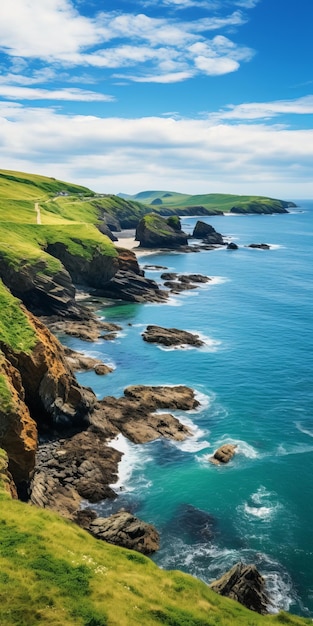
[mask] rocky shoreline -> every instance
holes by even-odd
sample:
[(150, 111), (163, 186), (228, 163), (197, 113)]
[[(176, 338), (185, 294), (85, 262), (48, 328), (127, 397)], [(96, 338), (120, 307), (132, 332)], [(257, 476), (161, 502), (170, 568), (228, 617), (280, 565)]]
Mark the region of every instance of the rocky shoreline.
[[(105, 499), (118, 498), (114, 487), (118, 479), (118, 466), (123, 454), (114, 448), (114, 439), (120, 434), (137, 445), (155, 440), (161, 437), (181, 441), (191, 436), (193, 432), (168, 411), (188, 411), (196, 408), (199, 404), (192, 389), (182, 385), (173, 387), (139, 385), (126, 388), (121, 398), (110, 396), (98, 400), (92, 390), (78, 385), (74, 372), (91, 369), (98, 375), (109, 375), (113, 368), (101, 361), (61, 346), (56, 337), (65, 334), (90, 342), (100, 340), (114, 340), (122, 329), (119, 325), (105, 322), (97, 317), (93, 310), (98, 305), (97, 296), (136, 302), (164, 302), (170, 294), (196, 288), (199, 284), (210, 282), (210, 277), (197, 274), (181, 275), (170, 272), (161, 273), (164, 289), (154, 281), (145, 277), (133, 252), (118, 247), (118, 258), (114, 260), (114, 268), (97, 289), (94, 273), (89, 276), (87, 266), (83, 267), (86, 292), (92, 293), (93, 305), (86, 306), (75, 298), (75, 289), (68, 275), (63, 291), (53, 285), (46, 306), (40, 301), (39, 292), (43, 286), (36, 284), (32, 293), (36, 293), (34, 313), (41, 315), (40, 320), (25, 309), (25, 314), (37, 337), (34, 352), (13, 354), (4, 347), (7, 372), (18, 408), (12, 420), (13, 428), (9, 425), (2, 439), (2, 445), (8, 451), (11, 471), (20, 497), (41, 508), (49, 508), (81, 526), (97, 538), (148, 554), (159, 549), (159, 536), (155, 527), (138, 519), (130, 512), (122, 510), (106, 518), (97, 517), (91, 505)], [(205, 343), (197, 334), (174, 328), (165, 328), (149, 325), (143, 335), (145, 341), (166, 346), (189, 346), (200, 347)], [(189, 246), (177, 223), (169, 220), (169, 239), (172, 246), (176, 231), (182, 252), (194, 252), (226, 244), (221, 235), (208, 225), (198, 222), (193, 237), (203, 239), (202, 244)], [(230, 445), (227, 450), (217, 451), (210, 462), (225, 463), (232, 459), (235, 446)], [(12, 494), (16, 497), (12, 482), (8, 478)], [(22, 293), (22, 281), (18, 286)]]

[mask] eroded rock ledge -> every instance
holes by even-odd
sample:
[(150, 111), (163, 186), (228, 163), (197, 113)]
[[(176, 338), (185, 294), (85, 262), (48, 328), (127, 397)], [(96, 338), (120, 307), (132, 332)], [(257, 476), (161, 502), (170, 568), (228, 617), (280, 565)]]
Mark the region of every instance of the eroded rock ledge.
[(166, 346), (189, 346), (200, 347), (204, 345), (204, 341), (200, 339), (199, 335), (186, 331), (173, 328), (166, 328), (154, 325), (148, 325), (146, 329), (142, 334), (144, 341), (151, 343), (155, 343)]
[[(114, 449), (114, 439), (118, 434), (122, 434), (134, 443), (144, 443), (163, 437), (181, 441), (191, 435), (191, 431), (170, 413), (159, 414), (154, 412), (160, 409), (181, 410), (189, 410), (198, 406), (193, 390), (185, 386), (167, 387), (133, 386), (126, 388), (122, 398), (107, 397), (96, 403), (90, 415), (88, 428), (65, 439), (61, 438), (46, 442), (40, 446), (30, 488), (30, 499), (32, 503), (44, 508), (50, 508), (88, 528), (92, 534), (105, 540), (112, 524), (93, 518), (88, 520), (79, 512), (82, 499), (94, 503), (104, 499), (118, 497), (112, 486), (118, 479), (118, 464), (123, 454)], [(125, 540), (124, 546), (149, 553), (156, 548), (158, 537), (156, 530), (138, 520), (131, 519), (127, 513), (127, 526), (122, 530), (115, 520), (113, 525), (116, 535), (116, 541), (112, 538), (113, 543)], [(131, 534), (134, 545), (130, 546)], [(120, 522), (124, 519), (122, 515)]]
[(218, 580), (213, 582), (210, 586), (213, 590), (221, 595), (231, 598), (241, 603), (249, 609), (264, 615), (268, 613), (268, 608), (271, 603), (265, 589), (265, 580), (258, 571), (255, 565), (246, 565), (240, 562), (235, 565)]

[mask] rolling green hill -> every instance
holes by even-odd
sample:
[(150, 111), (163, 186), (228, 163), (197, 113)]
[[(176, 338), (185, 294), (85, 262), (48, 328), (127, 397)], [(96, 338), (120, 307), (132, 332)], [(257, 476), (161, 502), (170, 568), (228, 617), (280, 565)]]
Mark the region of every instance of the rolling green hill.
[(191, 195), (168, 191), (144, 191), (132, 196), (128, 196), (129, 200), (139, 201), (151, 207), (161, 213), (170, 210), (184, 214), (189, 213), (191, 208), (198, 211), (201, 207), (206, 211), (228, 212), (234, 207), (238, 207), (242, 208), (243, 212), (258, 212), (257, 209), (285, 209), (293, 204), (286, 201), (260, 196), (247, 196), (224, 194), (209, 194)]

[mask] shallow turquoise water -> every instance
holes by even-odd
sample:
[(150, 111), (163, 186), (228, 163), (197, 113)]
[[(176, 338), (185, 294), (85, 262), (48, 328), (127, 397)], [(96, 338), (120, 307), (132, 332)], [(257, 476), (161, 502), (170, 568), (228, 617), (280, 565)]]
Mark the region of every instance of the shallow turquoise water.
[[(313, 451), (312, 320), (313, 202), (302, 202), (299, 210), (287, 215), (261, 216), (212, 217), (205, 220), (241, 246), (237, 251), (217, 250), (191, 254), (173, 253), (140, 258), (142, 264), (159, 264), (181, 273), (202, 273), (215, 278), (211, 283), (174, 297), (166, 305), (146, 304), (108, 303), (98, 312), (108, 320), (120, 323), (124, 329), (115, 342), (100, 341), (91, 345), (67, 337), (65, 343), (116, 365), (115, 372), (104, 378), (91, 373), (78, 375), (80, 382), (93, 388), (100, 398), (106, 395), (121, 395), (126, 386), (132, 384), (186, 384), (198, 391), (201, 402), (200, 410), (178, 416), (193, 426), (195, 436), (180, 445), (162, 440), (138, 447), (120, 438), (118, 444), (126, 453), (120, 466), (120, 495), (117, 502), (97, 505), (103, 513), (125, 506), (129, 507), (140, 517), (156, 525), (161, 535), (161, 550), (153, 559), (163, 567), (182, 569), (210, 582), (239, 560), (254, 562), (266, 577), (275, 605), (304, 615), (313, 615), (313, 502), (312, 493)], [(206, 337), (205, 349), (163, 350), (142, 340), (141, 333), (149, 322), (198, 332)], [(224, 467), (213, 467), (206, 459), (223, 442), (238, 443), (238, 453), (230, 464)], [(242, 246), (254, 242), (275, 244), (270, 251), (252, 250)], [(196, 218), (183, 218), (183, 229), (192, 230)], [(161, 272), (147, 271), (146, 275), (158, 280)]]

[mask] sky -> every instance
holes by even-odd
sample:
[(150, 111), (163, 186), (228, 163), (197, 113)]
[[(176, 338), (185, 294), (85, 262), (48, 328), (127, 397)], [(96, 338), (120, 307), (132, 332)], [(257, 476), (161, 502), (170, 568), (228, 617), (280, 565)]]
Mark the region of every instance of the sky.
[(41, 174), (84, 185), (100, 193), (135, 193), (146, 190), (167, 190), (188, 193), (234, 193), (272, 196), (288, 200), (313, 197), (313, 0), (148, 0), (108, 2), (104, 0), (2, 0), (0, 8), (0, 168)]

